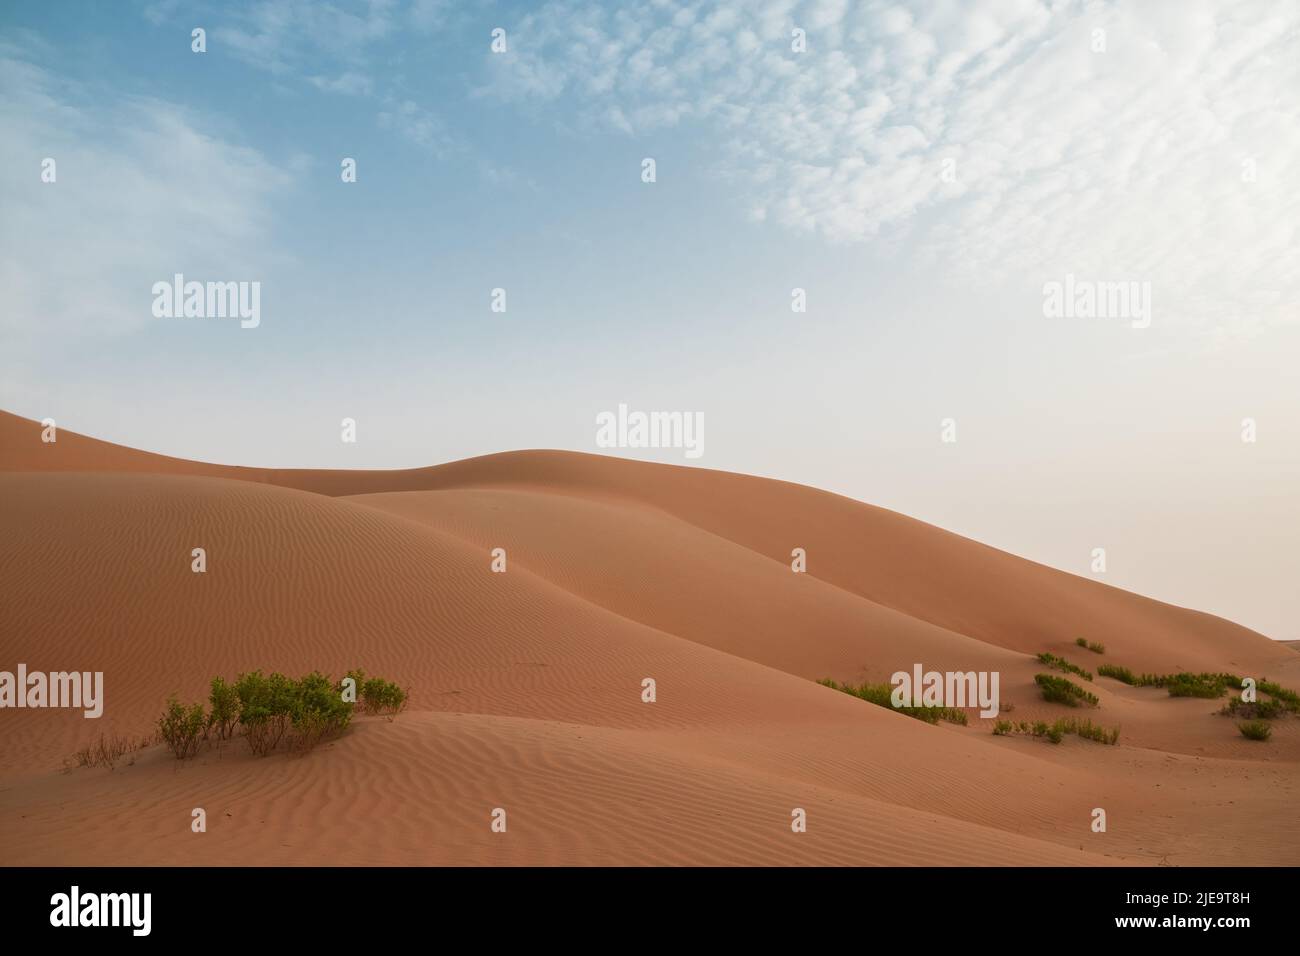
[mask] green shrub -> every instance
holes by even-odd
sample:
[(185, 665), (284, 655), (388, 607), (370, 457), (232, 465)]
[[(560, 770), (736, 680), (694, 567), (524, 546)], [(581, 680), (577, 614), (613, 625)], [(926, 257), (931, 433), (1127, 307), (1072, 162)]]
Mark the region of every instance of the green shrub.
[(239, 720), (250, 748), (255, 754), (265, 755), (277, 747), (291, 726), (297, 693), (297, 685), (282, 674), (274, 673), (267, 677), (258, 671), (238, 676), (235, 686), (241, 707)]
[(1076, 639), (1076, 645), (1098, 654), (1105, 654), (1105, 645), (1097, 642), (1090, 642), (1081, 637)]
[(1024, 734), (1046, 739), (1058, 745), (1066, 734), (1073, 734), (1094, 741), (1109, 745), (1116, 745), (1121, 734), (1118, 728), (1110, 729), (1094, 724), (1089, 720), (1081, 720), (1073, 718), (1062, 718), (1050, 724), (1041, 720), (1032, 724), (1023, 721), (1016, 724), (1006, 721), (996, 721), (993, 728), (994, 735), (1010, 735), (1014, 733)]
[(195, 756), (208, 724), (202, 704), (197, 703), (188, 708), (183, 705), (173, 696), (168, 701), (164, 712), (157, 722), (159, 736), (179, 760)]
[(1119, 728), (1108, 728), (1095, 724), (1091, 720), (1085, 719), (1066, 718), (1056, 722), (1062, 727), (1063, 731), (1087, 739), (1109, 745), (1117, 744), (1120, 734)]
[(363, 686), (361, 698), (365, 711), (372, 714), (381, 714), (394, 717), (404, 709), (408, 697), (407, 692), (395, 683), (378, 678), (369, 678)]
[(305, 751), (310, 750), (323, 740), (336, 736), (344, 730), (351, 720), (353, 705), (344, 701), (329, 678), (317, 672), (313, 672), (298, 681), (294, 686), (290, 711), (290, 719), (294, 734), (291, 743), (294, 750)]
[(1286, 708), (1281, 700), (1258, 700), (1254, 702), (1245, 702), (1238, 696), (1230, 698), (1229, 702), (1219, 711), (1222, 715), (1237, 716), (1249, 719), (1276, 719), (1284, 716)]
[(1121, 681), (1126, 684), (1134, 686), (1138, 686), (1139, 680), (1128, 668), (1116, 665), (1106, 664), (1098, 666), (1098, 675), (1105, 676)]
[(292, 732), (286, 740), (290, 749), (302, 753), (309, 751), (326, 739), (340, 732), (329, 716), (316, 710), (305, 710), (292, 719)]
[(940, 720), (965, 726), (969, 721), (963, 709), (937, 706), (916, 706), (894, 707), (891, 698), (893, 687), (889, 684), (871, 684), (865, 683), (856, 687), (846, 684), (842, 685), (829, 678), (816, 681), (821, 685), (838, 690), (879, 706), (884, 707), (934, 725)]
[(1132, 686), (1152, 686), (1165, 687), (1171, 697), (1193, 697), (1211, 699), (1220, 697), (1232, 686), (1240, 686), (1241, 680), (1233, 674), (1208, 672), (1167, 674), (1163, 675), (1146, 673), (1136, 675), (1126, 667), (1106, 664), (1098, 668), (1098, 674), (1119, 680)]
[[(346, 673), (345, 678), (350, 678), (354, 681), (356, 696), (356, 703), (366, 714), (380, 714), (393, 718), (404, 709), (408, 698), (408, 692), (396, 684), (378, 677), (367, 677), (364, 670), (357, 668)], [(341, 680), (336, 690), (342, 694), (345, 689)]]
[(210, 728), (216, 731), (218, 739), (225, 740), (231, 736), (239, 719), (241, 705), (240, 698), (235, 686), (226, 682), (222, 677), (216, 677), (211, 680), (209, 698), (210, 710), (208, 719)]
[(1072, 707), (1076, 707), (1083, 703), (1093, 706), (1099, 706), (1099, 701), (1096, 696), (1086, 691), (1066, 678), (1047, 674), (1037, 674), (1034, 679), (1039, 686), (1044, 700), (1051, 702), (1061, 703)]
[(353, 699), (350, 703), (359, 704), (360, 700), (367, 678), (364, 670), (357, 668), (348, 671), (340, 681), (336, 688), (341, 696), (348, 694), (348, 689), (345, 685), (346, 680), (351, 679), (353, 683), (352, 690)]
[(1171, 697), (1191, 697), (1213, 699), (1223, 696), (1230, 685), (1240, 686), (1240, 680), (1233, 675), (1221, 673), (1182, 673), (1171, 675), (1167, 675), (1159, 679), (1158, 684), (1166, 687)]
[[(312, 672), (296, 681), (276, 672), (266, 676), (259, 670), (239, 675), (232, 684), (217, 676), (210, 683), (210, 712), (205, 714), (201, 703), (186, 708), (172, 696), (157, 723), (159, 736), (178, 758), (193, 757), (202, 742), (214, 734), (220, 740), (228, 739), (239, 726), (253, 754), (266, 755), (283, 743), (298, 751), (307, 751), (320, 742), (340, 734), (349, 726), (355, 708), (352, 702), (343, 700), (339, 685), (320, 672)], [(394, 717), (405, 707), (409, 694), (396, 684), (377, 677), (367, 679), (362, 671), (348, 672), (356, 681), (365, 711)], [(82, 766), (100, 763), (108, 766), (125, 751), (117, 738), (103, 739), (97, 744), (77, 752), (72, 759)]]
[(1080, 676), (1089, 681), (1093, 680), (1093, 674), (1061, 657), (1044, 652), (1037, 655), (1039, 662), (1050, 667)]
[(1249, 740), (1266, 741), (1271, 737), (1271, 728), (1269, 724), (1261, 720), (1253, 720), (1244, 722), (1238, 725), (1240, 733)]
[(313, 671), (296, 682), (289, 681), (290, 714), (294, 717), (305, 711), (315, 711), (323, 713), (333, 713), (348, 706), (339, 696), (329, 678), (317, 671)]
[(1258, 689), (1277, 699), (1285, 709), (1295, 713), (1300, 713), (1300, 694), (1282, 687), (1277, 683), (1262, 679), (1257, 684)]

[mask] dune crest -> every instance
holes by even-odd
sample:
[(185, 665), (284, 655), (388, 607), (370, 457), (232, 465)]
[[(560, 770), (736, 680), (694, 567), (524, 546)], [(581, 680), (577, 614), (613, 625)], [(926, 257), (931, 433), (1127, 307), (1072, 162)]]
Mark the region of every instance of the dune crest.
[[(0, 667), (104, 672), (103, 718), (51, 711), (0, 711), (0, 835), (7, 863), (885, 864), (1300, 863), (1300, 824), (1292, 811), (1300, 781), (1300, 721), (1279, 721), (1267, 746), (1243, 740), (1213, 702), (1096, 679), (1097, 721), (1124, 728), (1119, 746), (995, 737), (972, 710), (968, 726), (928, 725), (815, 684), (816, 679), (884, 682), (895, 669), (997, 670), (1014, 719), (1053, 719), (1064, 711), (1038, 698), (1035, 655), (1046, 650), (1089, 668), (1111, 661), (1139, 671), (1234, 671), (1300, 687), (1300, 655), (1242, 626), (1054, 570), (882, 509), (798, 485), (740, 475), (558, 451), (517, 451), (401, 472), (262, 469), (197, 463), (133, 450), (59, 429), (57, 444), (41, 443), (39, 423), (0, 412)], [(155, 747), (118, 769), (59, 772), (60, 761), (98, 732), (146, 733), (169, 693), (200, 700), (210, 678), (255, 669), (340, 674), (357, 665), (411, 687), (411, 708), (394, 722), (364, 719), (342, 738), (304, 757), (253, 758), (234, 744), (181, 765)], [(188, 830), (190, 808), (204, 805), (215, 825), (201, 838)], [(1102, 806), (1111, 822), (1105, 835), (1090, 832), (1091, 810)], [(509, 832), (491, 833), (489, 812), (507, 808)], [(1074, 646), (1076, 636), (1105, 643), (1103, 657)], [(807, 810), (807, 833), (791, 832), (792, 809)], [(792, 548), (806, 549), (808, 572), (791, 571)], [(491, 571), (492, 549), (505, 548), (508, 571)], [(192, 573), (190, 552), (205, 549), (208, 570)], [(641, 701), (644, 677), (657, 684), (655, 703)]]

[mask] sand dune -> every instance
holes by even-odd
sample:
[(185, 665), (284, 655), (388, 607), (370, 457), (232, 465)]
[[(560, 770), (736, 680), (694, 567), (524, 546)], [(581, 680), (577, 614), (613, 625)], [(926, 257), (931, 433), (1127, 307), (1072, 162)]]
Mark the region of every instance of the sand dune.
[[(1267, 745), (1243, 740), (1210, 700), (1172, 700), (1159, 690), (1096, 680), (1097, 721), (1124, 728), (1120, 746), (995, 737), (972, 710), (970, 726), (927, 725), (814, 684), (816, 678), (883, 681), (898, 668), (998, 670), (1015, 719), (1051, 719), (1066, 710), (1037, 700), (1034, 653), (1047, 650), (1096, 666), (1074, 637), (1104, 641), (1108, 659), (1141, 670), (1234, 670), (1300, 687), (1300, 655), (1245, 628), (1047, 568), (894, 513), (797, 485), (738, 475), (561, 452), (513, 452), (405, 472), (241, 469), (169, 459), (61, 431), (57, 444), (42, 444), (39, 424), (0, 412), (0, 668), (103, 670), (106, 716), (95, 722), (68, 711), (0, 710), (0, 838), (4, 863), (885, 864), (1300, 863), (1300, 823), (1293, 812), (1300, 776), (1300, 721), (1279, 721)], [(114, 770), (59, 770), (64, 757), (97, 732), (146, 733), (169, 693), (198, 700), (210, 677), (253, 669), (340, 672), (359, 665), (410, 686), (411, 708), (396, 720), (362, 719), (342, 738), (302, 757), (253, 758), (235, 743), (180, 764), (156, 746)], [(190, 833), (190, 809), (207, 809), (209, 833)], [(790, 572), (791, 548), (808, 550), (808, 574)], [(508, 810), (508, 833), (489, 831), (492, 808)], [(793, 807), (808, 810), (808, 833), (790, 832)], [(508, 573), (490, 572), (493, 547), (507, 549)], [(1090, 832), (1092, 808), (1107, 809), (1108, 832)], [(193, 547), (208, 552), (207, 573), (190, 572)], [(640, 701), (642, 678), (657, 680), (658, 701)]]

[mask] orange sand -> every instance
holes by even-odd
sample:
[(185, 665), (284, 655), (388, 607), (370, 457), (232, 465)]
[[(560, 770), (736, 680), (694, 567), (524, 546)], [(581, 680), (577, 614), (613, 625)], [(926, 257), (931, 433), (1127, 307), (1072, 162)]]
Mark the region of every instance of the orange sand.
[[(380, 472), (265, 470), (200, 464), (135, 451), (60, 430), (57, 444), (42, 444), (39, 424), (0, 412), (0, 669), (104, 671), (106, 714), (96, 722), (62, 710), (0, 710), (0, 862), (8, 864), (1300, 864), (1300, 718), (1277, 720), (1269, 743), (1245, 741), (1214, 701), (1183, 699), (1098, 677), (1089, 687), (1102, 707), (1077, 714), (1123, 730), (1120, 746), (996, 737), (973, 710), (969, 727), (927, 725), (814, 684), (815, 678), (885, 681), (895, 669), (998, 670), (1011, 719), (1052, 719), (1072, 712), (1037, 699), (1034, 654), (1049, 650), (1092, 670), (1105, 661), (1149, 671), (1232, 670), (1300, 688), (1300, 654), (1241, 626), (1041, 566), (903, 516), (811, 488), (734, 474), (553, 451), (512, 452), (416, 470)], [(180, 764), (158, 746), (113, 769), (60, 770), (65, 757), (99, 733), (145, 734), (169, 693), (199, 700), (210, 677), (254, 669), (340, 673), (357, 665), (411, 687), (411, 707), (395, 721), (360, 718), (345, 736), (304, 756), (251, 757), (240, 741)], [(1106, 643), (1104, 658), (1073, 646), (1078, 635)], [(807, 549), (808, 574), (790, 571), (791, 548)], [(208, 833), (190, 832), (191, 808), (207, 809)], [(190, 572), (191, 548), (207, 549), (207, 573)], [(490, 572), (492, 548), (508, 550), (508, 572)], [(1107, 810), (1108, 832), (1090, 832), (1092, 808)], [(790, 832), (793, 807), (807, 810), (808, 832)], [(490, 813), (505, 807), (509, 831), (491, 833)], [(642, 678), (657, 680), (657, 702), (641, 702)]]

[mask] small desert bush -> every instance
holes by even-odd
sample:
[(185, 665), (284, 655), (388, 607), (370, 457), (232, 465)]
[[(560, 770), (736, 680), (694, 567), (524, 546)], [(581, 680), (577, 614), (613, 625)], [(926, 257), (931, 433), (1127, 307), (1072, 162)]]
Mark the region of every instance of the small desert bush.
[(1295, 713), (1300, 713), (1300, 694), (1283, 687), (1276, 683), (1264, 679), (1258, 682), (1258, 689), (1275, 698), (1285, 709)]
[(392, 719), (404, 708), (409, 695), (396, 684), (379, 677), (368, 677), (359, 668), (346, 674), (356, 682), (357, 703), (344, 699), (343, 681), (335, 682), (321, 672), (313, 672), (295, 681), (276, 673), (264, 678), (260, 671), (241, 675), (235, 686), (241, 701), (240, 721), (251, 749), (258, 754), (268, 753), (284, 742), (297, 752), (307, 752), (321, 742), (340, 735), (349, 725), (356, 706), (366, 713), (382, 714)]
[(1248, 739), (1259, 741), (1267, 741), (1271, 735), (1271, 728), (1269, 724), (1262, 720), (1251, 720), (1239, 724), (1238, 727), (1241, 734)]
[(80, 767), (90, 767), (103, 766), (110, 770), (114, 769), (117, 762), (125, 755), (146, 748), (151, 742), (149, 737), (132, 738), (118, 735), (101, 734), (99, 738), (76, 751), (67, 763)]
[(1166, 676), (1159, 681), (1159, 686), (1166, 686), (1170, 697), (1191, 697), (1213, 699), (1221, 697), (1231, 685), (1240, 686), (1241, 682), (1236, 676), (1224, 673), (1181, 673)]
[[(354, 669), (345, 676), (354, 679), (358, 698), (357, 703), (365, 713), (384, 715), (393, 718), (404, 709), (408, 698), (408, 692), (396, 684), (378, 677), (367, 677), (362, 669)], [(339, 690), (343, 687), (340, 681)]]
[(1090, 642), (1081, 637), (1076, 639), (1076, 645), (1098, 654), (1105, 654), (1105, 645), (1097, 642)]
[(292, 748), (299, 751), (308, 751), (322, 741), (342, 733), (351, 720), (353, 705), (343, 700), (335, 685), (324, 675), (314, 671), (293, 684), (290, 708), (290, 720), (293, 731)]
[(210, 682), (209, 711), (209, 726), (221, 741), (227, 739), (233, 734), (238, 723), (241, 709), (241, 702), (236, 686), (228, 683), (222, 677), (216, 677)]
[(940, 720), (965, 726), (969, 721), (963, 709), (937, 706), (916, 706), (894, 707), (891, 698), (893, 688), (888, 684), (872, 684), (864, 683), (856, 687), (848, 684), (840, 684), (829, 678), (816, 682), (822, 685), (838, 690), (879, 706), (884, 707), (934, 725)]
[(1063, 725), (1064, 731), (1086, 739), (1109, 745), (1117, 744), (1120, 734), (1119, 728), (1106, 728), (1087, 719), (1066, 718), (1056, 723)]
[(365, 684), (362, 696), (364, 707), (368, 713), (381, 714), (394, 717), (403, 710), (408, 698), (407, 691), (396, 684), (379, 678), (371, 678)]
[[(267, 755), (283, 743), (297, 751), (307, 751), (323, 741), (341, 734), (350, 724), (355, 704), (342, 698), (341, 687), (324, 674), (315, 671), (295, 681), (278, 672), (266, 676), (259, 670), (239, 675), (232, 684), (217, 676), (210, 682), (209, 713), (199, 703), (185, 708), (173, 696), (158, 723), (159, 736), (179, 758), (194, 756), (202, 742), (212, 737), (226, 741), (239, 727), (253, 754)], [(405, 707), (408, 693), (394, 683), (378, 678), (365, 678), (360, 670), (348, 674), (361, 676), (358, 686), (365, 711), (394, 717)], [(92, 759), (79, 751), (74, 760)]]
[(1254, 702), (1245, 702), (1238, 696), (1231, 698), (1219, 712), (1224, 715), (1235, 716), (1250, 719), (1276, 719), (1285, 715), (1285, 708), (1282, 701), (1276, 700), (1258, 700)]
[(301, 753), (308, 752), (321, 742), (340, 733), (341, 728), (325, 714), (316, 710), (305, 710), (291, 720), (292, 732), (287, 738), (287, 745), (291, 750)]
[(194, 704), (189, 707), (184, 706), (173, 696), (168, 701), (164, 712), (157, 722), (159, 736), (179, 760), (194, 756), (203, 738), (208, 722), (201, 703)]
[(234, 686), (240, 701), (240, 724), (244, 730), (245, 737), (253, 753), (263, 756), (277, 747), (291, 726), (296, 690), (295, 682), (278, 673), (265, 676), (259, 671), (239, 675)]
[(364, 670), (359, 668), (355, 668), (346, 672), (343, 679), (340, 680), (336, 688), (341, 695), (346, 697), (347, 693), (345, 682), (350, 679), (353, 683), (354, 703), (359, 703), (367, 678)]
[(1102, 676), (1110, 677), (1132, 686), (1138, 686), (1139, 680), (1128, 668), (1116, 665), (1106, 664), (1098, 666), (1098, 674)]
[(1129, 668), (1114, 665), (1103, 665), (1098, 668), (1098, 674), (1116, 679), (1132, 686), (1150, 686), (1165, 687), (1171, 697), (1193, 697), (1211, 699), (1221, 697), (1231, 686), (1240, 686), (1241, 680), (1237, 676), (1226, 673), (1203, 672), (1199, 673), (1153, 674), (1145, 673), (1136, 676)]
[(1109, 745), (1117, 744), (1120, 734), (1119, 728), (1106, 728), (1085, 719), (1061, 718), (1050, 724), (1044, 721), (1038, 721), (1031, 724), (1024, 721), (1013, 723), (1009, 721), (995, 721), (992, 734), (1004, 736), (1016, 734), (1028, 735), (1049, 740), (1052, 744), (1059, 744), (1066, 734), (1073, 734), (1086, 739)]
[(1044, 652), (1037, 655), (1039, 662), (1046, 666), (1080, 676), (1089, 681), (1093, 680), (1093, 674), (1061, 657)]
[(1047, 674), (1037, 674), (1034, 679), (1040, 687), (1043, 699), (1047, 701), (1065, 704), (1074, 708), (1085, 703), (1094, 707), (1099, 705), (1098, 697), (1086, 691), (1066, 678)]

